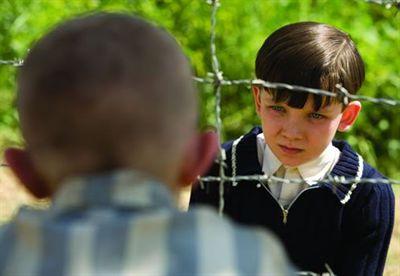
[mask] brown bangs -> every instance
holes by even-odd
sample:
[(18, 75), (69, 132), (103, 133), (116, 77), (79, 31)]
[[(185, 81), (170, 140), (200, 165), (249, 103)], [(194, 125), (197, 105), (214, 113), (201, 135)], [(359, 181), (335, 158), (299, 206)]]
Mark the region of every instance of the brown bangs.
[(271, 95), (274, 102), (279, 103), (285, 103), (289, 106), (293, 108), (302, 109), (305, 105), (310, 96), (313, 101), (313, 107), (314, 111), (317, 111), (324, 107), (328, 106), (333, 103), (337, 102), (336, 98), (327, 96), (323, 96), (300, 91), (292, 91), (285, 89), (265, 89), (265, 91)]

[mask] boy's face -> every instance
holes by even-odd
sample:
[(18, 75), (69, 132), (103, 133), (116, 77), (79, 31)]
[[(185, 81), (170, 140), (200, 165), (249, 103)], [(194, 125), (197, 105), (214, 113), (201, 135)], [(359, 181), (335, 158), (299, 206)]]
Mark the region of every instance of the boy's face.
[[(257, 112), (261, 120), (265, 141), (276, 156), (284, 165), (293, 167), (301, 165), (318, 157), (326, 148), (331, 142), (337, 130), (344, 131), (348, 129), (354, 122), (362, 105), (358, 105), (358, 109), (351, 104), (343, 111), (342, 104), (334, 103), (326, 107), (322, 107), (317, 111), (314, 110), (312, 97), (309, 98), (303, 108), (299, 109), (290, 107), (285, 103), (276, 103), (270, 94), (257, 87), (253, 87), (253, 93), (256, 105)], [(350, 112), (346, 109), (350, 107)]]

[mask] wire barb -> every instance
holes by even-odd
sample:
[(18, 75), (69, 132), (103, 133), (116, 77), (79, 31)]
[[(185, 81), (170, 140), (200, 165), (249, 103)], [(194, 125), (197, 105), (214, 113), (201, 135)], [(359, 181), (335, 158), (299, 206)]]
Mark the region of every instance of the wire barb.
[(24, 61), (20, 59), (6, 60), (1, 60), (0, 58), (0, 65), (7, 65), (11, 66), (18, 67), (22, 66), (23, 62)]
[(384, 6), (386, 9), (390, 9), (390, 8), (394, 7), (400, 10), (400, 0), (366, 0), (366, 2), (372, 3)]

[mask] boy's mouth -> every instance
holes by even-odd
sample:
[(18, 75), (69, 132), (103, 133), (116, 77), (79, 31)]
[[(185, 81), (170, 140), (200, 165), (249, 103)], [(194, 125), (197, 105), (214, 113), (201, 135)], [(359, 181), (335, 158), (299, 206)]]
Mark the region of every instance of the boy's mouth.
[(289, 154), (295, 154), (299, 153), (303, 151), (303, 149), (291, 147), (286, 146), (282, 145), (279, 145), (279, 146), (284, 153)]

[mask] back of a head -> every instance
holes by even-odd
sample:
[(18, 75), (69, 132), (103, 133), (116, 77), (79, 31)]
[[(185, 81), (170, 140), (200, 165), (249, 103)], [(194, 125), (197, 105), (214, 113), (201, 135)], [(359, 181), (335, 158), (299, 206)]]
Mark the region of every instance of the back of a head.
[(102, 13), (82, 17), (63, 23), (37, 42), (30, 51), (19, 73), (18, 83), (19, 87), (18, 104), (23, 135), (39, 172), (50, 181), (54, 183), (71, 174), (95, 172), (120, 168), (132, 168), (142, 170), (162, 179), (173, 176), (181, 158), (181, 154), (195, 128), (196, 116), (196, 102), (190, 69), (187, 61), (174, 39), (165, 32), (141, 19), (127, 15), (108, 13)]
[[(365, 76), (364, 68), (364, 64), (353, 42), (347, 34), (331, 26), (325, 24), (313, 22), (300, 22), (283, 26), (270, 35), (265, 41), (258, 52), (255, 65), (256, 77), (265, 81), (286, 83), (290, 84), (322, 89), (334, 92), (337, 92), (336, 84), (340, 84), (352, 94), (355, 94), (361, 86)], [(289, 93), (282, 93), (276, 97), (278, 101), (289, 99), (288, 104), (297, 107), (302, 107), (307, 99), (307, 95), (303, 93), (295, 92), (294, 97)], [(314, 97), (317, 107), (321, 104), (321, 97)]]

